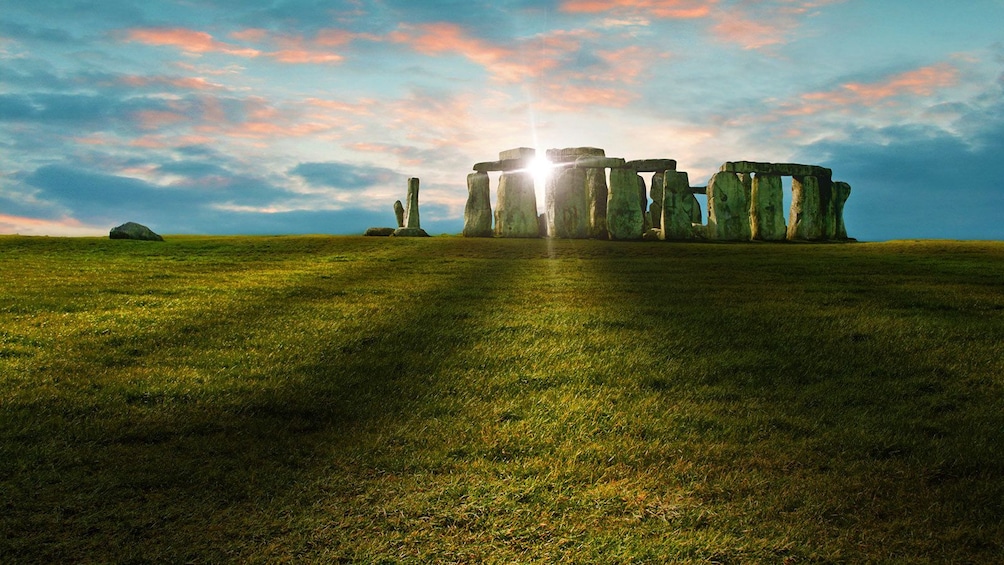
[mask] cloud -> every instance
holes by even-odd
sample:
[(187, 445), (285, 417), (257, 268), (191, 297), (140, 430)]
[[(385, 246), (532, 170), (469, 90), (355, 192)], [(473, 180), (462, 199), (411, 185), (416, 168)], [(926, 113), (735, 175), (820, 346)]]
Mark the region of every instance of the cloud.
[(257, 57), (262, 53), (255, 49), (241, 47), (216, 40), (208, 33), (182, 28), (141, 28), (128, 30), (126, 34), (126, 40), (156, 46), (170, 46), (178, 48), (187, 53), (194, 54), (199, 54), (216, 52), (243, 57)]
[(707, 17), (711, 13), (711, 9), (717, 4), (717, 0), (564, 0), (560, 5), (561, 10), (568, 13), (595, 14), (609, 12), (635, 14), (639, 13), (646, 14), (657, 18), (690, 19)]
[(847, 0), (775, 0), (759, 1), (745, 0), (732, 5), (722, 6), (715, 10), (712, 15), (716, 23), (711, 28), (712, 35), (720, 42), (737, 44), (747, 50), (759, 50), (789, 43), (799, 38), (798, 30), (805, 19), (816, 15), (821, 7), (832, 4), (841, 3)]
[(301, 177), (310, 184), (316, 186), (333, 188), (346, 191), (357, 192), (376, 186), (398, 183), (405, 177), (401, 174), (386, 168), (356, 165), (339, 162), (313, 162), (302, 163), (291, 169), (288, 173)]
[(797, 101), (783, 104), (781, 112), (787, 115), (809, 115), (831, 110), (855, 107), (869, 107), (894, 104), (902, 97), (930, 97), (940, 90), (955, 86), (959, 83), (959, 69), (945, 62), (903, 72), (876, 82), (867, 83), (855, 82), (847, 82), (832, 90), (806, 93), (801, 95)]
[(1004, 148), (1004, 96), (997, 92), (996, 102), (983, 106), (971, 106), (968, 113), (959, 120), (966, 130), (961, 134), (930, 126), (911, 125), (880, 128), (860, 128), (851, 132), (846, 140), (828, 139), (803, 147), (795, 158), (834, 167), (834, 177), (852, 184), (852, 196), (848, 201), (846, 215), (850, 235), (861, 239), (928, 238), (1004, 239), (1004, 224), (1000, 220), (1000, 210), (1004, 209), (1004, 186), (999, 181), (998, 164)]

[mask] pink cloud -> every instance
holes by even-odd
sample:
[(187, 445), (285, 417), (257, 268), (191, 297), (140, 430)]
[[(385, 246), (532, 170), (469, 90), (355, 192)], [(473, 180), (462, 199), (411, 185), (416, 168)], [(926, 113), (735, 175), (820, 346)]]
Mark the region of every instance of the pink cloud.
[(155, 86), (164, 86), (189, 90), (214, 90), (223, 89), (222, 85), (212, 83), (200, 77), (183, 77), (149, 76), (130, 75), (121, 78), (120, 81), (125, 85), (141, 88)]
[(959, 81), (959, 70), (950, 64), (942, 63), (897, 74), (882, 81), (871, 83), (848, 82), (833, 90), (803, 94), (797, 103), (788, 104), (783, 107), (782, 113), (786, 115), (810, 115), (837, 108), (844, 108), (853, 106), (868, 107), (894, 103), (897, 98), (904, 96), (914, 96), (921, 97), (930, 96), (939, 90), (957, 85)]
[(14, 233), (22, 235), (88, 236), (107, 235), (108, 228), (88, 226), (76, 219), (68, 217), (52, 220), (0, 214), (0, 233)]
[(674, 19), (690, 19), (707, 17), (718, 0), (564, 0), (559, 7), (562, 11), (570, 13), (583, 13), (592, 14), (606, 12), (618, 12), (644, 13), (654, 17)]
[(847, 0), (769, 0), (760, 2), (742, 2), (735, 6), (725, 7), (715, 10), (712, 15), (716, 23), (711, 29), (712, 34), (721, 42), (734, 43), (748, 50), (759, 49), (786, 44), (799, 36), (795, 33), (802, 24), (803, 20), (816, 14), (816, 9), (828, 5), (843, 2)]
[(260, 51), (249, 48), (244, 48), (215, 40), (211, 34), (183, 28), (142, 28), (129, 30), (126, 36), (128, 40), (148, 45), (176, 47), (187, 53), (199, 54), (213, 52), (217, 52), (244, 57), (256, 57), (260, 55)]

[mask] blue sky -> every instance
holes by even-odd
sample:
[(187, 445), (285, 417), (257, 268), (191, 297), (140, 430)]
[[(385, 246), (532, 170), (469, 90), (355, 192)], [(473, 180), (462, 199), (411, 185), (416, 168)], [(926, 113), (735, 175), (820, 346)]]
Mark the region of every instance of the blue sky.
[(535, 1), (189, 0), (137, 2), (122, 0), (0, 0), (0, 232), (45, 235), (101, 235), (124, 221), (142, 222), (160, 233), (360, 233), (368, 226), (394, 225), (393, 200), (404, 199), (407, 177), (421, 178), (422, 225), (431, 233), (460, 232), (470, 166), (511, 147), (595, 146), (626, 159), (673, 158), (698, 186), (728, 159), (823, 164), (853, 188), (845, 213), (849, 235), (864, 240), (912, 238), (1004, 239), (1004, 183), (998, 170), (1004, 158), (1004, 0), (943, 1), (767, 0), (563, 0)]

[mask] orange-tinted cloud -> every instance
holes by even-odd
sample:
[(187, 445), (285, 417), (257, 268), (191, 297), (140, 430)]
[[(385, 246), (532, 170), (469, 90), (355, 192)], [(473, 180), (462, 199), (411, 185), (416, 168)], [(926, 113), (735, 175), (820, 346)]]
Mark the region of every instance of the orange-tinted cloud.
[(180, 77), (127, 75), (119, 80), (124, 84), (139, 88), (154, 86), (164, 86), (190, 90), (214, 90), (223, 89), (222, 85), (212, 83), (200, 77)]
[(894, 103), (899, 97), (906, 96), (926, 97), (932, 95), (939, 90), (953, 86), (959, 83), (959, 70), (950, 64), (942, 63), (901, 73), (882, 81), (871, 83), (852, 82), (844, 84), (834, 90), (802, 94), (798, 102), (783, 106), (782, 113), (786, 115), (810, 115), (833, 109), (855, 106), (868, 107)]
[(187, 53), (199, 54), (213, 52), (217, 52), (244, 57), (257, 57), (261, 52), (255, 49), (240, 47), (216, 40), (208, 33), (182, 28), (143, 28), (128, 30), (127, 35), (128, 40), (148, 45), (177, 47)]
[(570, 13), (581, 13), (592, 14), (605, 12), (630, 13), (644, 13), (658, 18), (681, 19), (690, 19), (707, 17), (718, 0), (564, 0), (559, 7), (562, 11)]

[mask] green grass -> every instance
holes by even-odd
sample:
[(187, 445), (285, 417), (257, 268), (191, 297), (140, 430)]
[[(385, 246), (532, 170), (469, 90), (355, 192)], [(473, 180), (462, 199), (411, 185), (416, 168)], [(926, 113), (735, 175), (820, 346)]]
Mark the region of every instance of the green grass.
[(838, 245), (755, 245), (324, 237), (171, 237), (165, 244), (95, 239), (0, 237), (0, 562), (395, 562), (987, 563), (1004, 561), (1004, 243), (914, 242)]

